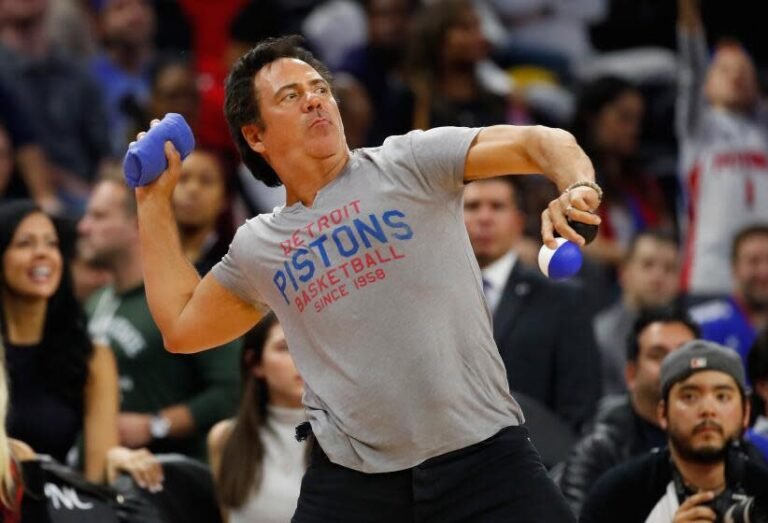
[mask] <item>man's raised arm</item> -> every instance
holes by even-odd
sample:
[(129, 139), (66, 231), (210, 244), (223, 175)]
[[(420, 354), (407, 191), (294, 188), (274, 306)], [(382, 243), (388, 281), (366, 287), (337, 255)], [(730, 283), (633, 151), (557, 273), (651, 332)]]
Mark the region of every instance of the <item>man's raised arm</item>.
[(678, 42), (678, 69), (677, 100), (675, 106), (675, 118), (676, 130), (679, 140), (689, 139), (696, 133), (703, 110), (706, 105), (702, 88), (704, 84), (707, 71), (708, 52), (704, 27), (701, 16), (699, 0), (678, 0), (677, 38)]
[(183, 254), (171, 203), (172, 195), (181, 171), (181, 158), (170, 142), (165, 142), (165, 151), (169, 168), (153, 183), (136, 189), (141, 253), (146, 295), (152, 316), (163, 336), (166, 349), (172, 352), (191, 353), (221, 345), (242, 335), (260, 319), (264, 312), (244, 301), (217, 282), (211, 273), (201, 280), (197, 272)]
[(499, 125), (483, 129), (476, 137), (468, 152), (465, 167), (465, 181), (469, 181), (510, 174), (543, 174), (562, 191), (560, 197), (552, 201), (542, 215), (542, 240), (551, 248), (556, 247), (553, 234), (555, 230), (565, 238), (580, 244), (585, 242), (567, 223), (568, 219), (599, 226), (600, 218), (593, 213), (599, 205), (602, 193), (595, 183), (594, 169), (590, 160), (570, 133), (564, 130), (539, 126), (519, 126)]

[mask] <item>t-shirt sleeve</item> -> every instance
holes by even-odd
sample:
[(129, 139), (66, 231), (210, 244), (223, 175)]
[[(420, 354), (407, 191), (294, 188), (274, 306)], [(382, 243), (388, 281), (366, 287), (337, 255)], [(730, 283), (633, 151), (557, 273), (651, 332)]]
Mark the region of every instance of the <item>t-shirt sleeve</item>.
[(404, 136), (399, 138), (403, 143), (385, 141), (384, 148), (399, 146), (405, 149), (394, 153), (400, 152), (413, 167), (407, 171), (411, 173), (416, 177), (413, 181), (412, 188), (431, 193), (438, 192), (459, 192), (463, 190), (464, 172), (467, 154), (470, 147), (481, 128), (440, 127), (424, 131), (413, 131)]
[(211, 272), (218, 283), (245, 301), (259, 308), (267, 308), (244, 268), (247, 259), (249, 230), (247, 222), (238, 229), (231, 243), (227, 254), (213, 267)]

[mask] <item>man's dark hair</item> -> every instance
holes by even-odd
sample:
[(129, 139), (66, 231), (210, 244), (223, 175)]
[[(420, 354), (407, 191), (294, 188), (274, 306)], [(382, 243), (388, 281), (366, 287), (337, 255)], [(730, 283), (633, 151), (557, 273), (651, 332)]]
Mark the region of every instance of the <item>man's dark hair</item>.
[(638, 86), (631, 82), (620, 77), (607, 75), (599, 77), (581, 86), (576, 97), (575, 110), (572, 122), (571, 131), (578, 141), (591, 157), (597, 150), (594, 136), (596, 127), (595, 121), (604, 108), (628, 92), (640, 93)]
[(520, 181), (515, 176), (503, 175), (505, 176), (500, 176), (478, 180), (477, 183), (480, 183), (492, 181), (497, 181), (505, 184), (510, 187), (512, 198), (512, 203), (516, 208), (519, 211), (524, 213), (526, 209), (525, 205), (524, 190), (525, 190)]
[(121, 164), (115, 161), (106, 161), (100, 168), (96, 185), (103, 183), (111, 183), (121, 188), (124, 196), (123, 203), (125, 213), (127, 217), (136, 218), (138, 214), (137, 208), (137, 203), (135, 193), (126, 183)]
[(768, 223), (761, 223), (750, 225), (738, 231), (733, 240), (731, 251), (731, 262), (735, 263), (742, 245), (746, 240), (754, 236), (768, 236)]
[(256, 124), (263, 128), (259, 106), (259, 94), (256, 90), (254, 79), (257, 73), (265, 66), (282, 58), (293, 58), (303, 61), (311, 66), (331, 85), (332, 76), (328, 68), (300, 44), (304, 41), (301, 36), (293, 35), (283, 37), (266, 39), (238, 59), (233, 66), (226, 81), (225, 115), (231, 135), (244, 163), (256, 178), (272, 188), (282, 184), (277, 174), (261, 155), (251, 149), (241, 132), (243, 126)]
[(656, 323), (661, 323), (665, 324), (674, 323), (679, 323), (684, 325), (688, 328), (695, 338), (700, 338), (700, 328), (692, 319), (685, 309), (677, 304), (672, 306), (647, 309), (643, 310), (635, 321), (627, 341), (627, 361), (637, 362), (639, 354), (639, 344), (638, 340), (643, 331), (650, 325)]
[(661, 229), (648, 229), (640, 232), (633, 236), (627, 248), (623, 263), (629, 262), (634, 256), (636, 252), (637, 246), (642, 239), (647, 238), (663, 243), (667, 243), (677, 249), (679, 247), (679, 243), (675, 235), (668, 231)]

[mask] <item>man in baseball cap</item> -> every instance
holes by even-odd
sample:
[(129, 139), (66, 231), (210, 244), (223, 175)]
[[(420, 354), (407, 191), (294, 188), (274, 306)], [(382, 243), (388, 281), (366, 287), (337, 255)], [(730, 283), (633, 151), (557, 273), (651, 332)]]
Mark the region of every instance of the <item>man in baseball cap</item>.
[(733, 350), (713, 342), (701, 340), (692, 340), (684, 345), (680, 350), (670, 354), (664, 359), (661, 370), (660, 382), (662, 390), (662, 398), (667, 401), (670, 390), (674, 384), (684, 381), (696, 372), (705, 371), (719, 371), (732, 377), (743, 397), (748, 393), (744, 369), (741, 360)]
[[(668, 449), (653, 452), (614, 468), (599, 479), (591, 491), (582, 511), (580, 523), (616, 521), (619, 514), (622, 522), (670, 523), (674, 521), (719, 521), (726, 512), (737, 509), (766, 516), (768, 496), (768, 471), (759, 460), (754, 460), (741, 449), (741, 438), (748, 424), (750, 411), (745, 374), (740, 357), (732, 349), (707, 341), (693, 340), (666, 356), (661, 365), (660, 378), (662, 397), (658, 407), (659, 424), (667, 433)], [(734, 469), (735, 462), (742, 464)]]
[(715, 343), (701, 340), (693, 340), (664, 359), (661, 369), (661, 384), (662, 400), (659, 405), (659, 424), (667, 431), (672, 457), (697, 463), (721, 461), (726, 444), (731, 440), (740, 438), (749, 421), (749, 405), (745, 373), (740, 357), (733, 350)]

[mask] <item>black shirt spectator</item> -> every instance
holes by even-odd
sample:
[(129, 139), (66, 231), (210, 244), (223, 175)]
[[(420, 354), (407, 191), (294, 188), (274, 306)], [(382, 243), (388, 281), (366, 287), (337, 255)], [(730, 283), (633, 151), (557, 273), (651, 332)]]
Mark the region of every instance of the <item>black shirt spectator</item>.
[[(629, 523), (658, 522), (667, 521), (671, 523), (673, 519), (648, 519), (654, 508), (664, 503), (670, 503), (676, 495), (673, 483), (674, 471), (668, 450), (658, 450), (650, 453), (614, 468), (603, 476), (592, 489), (579, 519), (580, 523), (616, 522)], [(741, 482), (745, 493), (764, 503), (768, 498), (768, 470), (750, 457), (744, 459), (745, 465)]]
[(634, 323), (626, 350), (627, 356), (624, 373), (629, 394), (606, 398), (592, 431), (578, 442), (565, 464), (558, 483), (573, 511), (578, 514), (590, 488), (600, 476), (613, 467), (654, 448), (666, 446), (666, 435), (660, 427), (657, 417), (657, 407), (660, 399), (659, 366), (664, 357), (698, 336), (698, 329), (682, 310), (657, 309), (644, 312)]
[(666, 436), (659, 427), (648, 422), (636, 414), (627, 397), (623, 397), (616, 403), (612, 404), (604, 419), (597, 423), (589, 434), (577, 443), (572, 452), (558, 481), (560, 487), (574, 512), (579, 513), (583, 501), (595, 481), (612, 468), (652, 449), (666, 445)]

